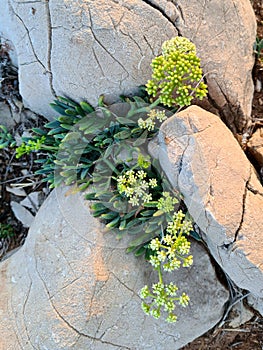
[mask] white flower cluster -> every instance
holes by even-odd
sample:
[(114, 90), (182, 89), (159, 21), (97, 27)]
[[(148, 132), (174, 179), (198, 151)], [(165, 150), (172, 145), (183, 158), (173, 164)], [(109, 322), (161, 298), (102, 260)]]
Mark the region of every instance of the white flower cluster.
[(142, 129), (146, 129), (149, 131), (153, 131), (155, 127), (156, 123), (156, 119), (157, 120), (160, 122), (162, 122), (167, 119), (166, 114), (165, 116), (165, 111), (161, 111), (156, 109), (152, 109), (147, 115), (149, 117), (145, 120), (144, 121), (141, 117), (138, 121), (138, 126)]
[(117, 178), (117, 184), (118, 190), (120, 194), (124, 194), (129, 200), (128, 202), (134, 206), (142, 205), (152, 200), (152, 194), (149, 192), (151, 188), (157, 187), (157, 179), (153, 178), (146, 180), (147, 176), (146, 172), (142, 170), (134, 171), (136, 170), (128, 170), (122, 175)]
[(192, 228), (191, 222), (184, 220), (185, 216), (181, 210), (173, 215), (173, 220), (169, 222), (166, 230), (167, 234), (162, 238), (162, 242), (159, 238), (154, 238), (150, 243), (150, 249), (156, 253), (150, 256), (150, 263), (156, 268), (163, 264), (163, 269), (169, 272), (179, 268), (182, 262), (183, 267), (188, 267), (192, 265), (193, 261), (192, 255), (188, 255), (190, 251), (190, 242), (186, 239), (185, 235), (189, 235)]

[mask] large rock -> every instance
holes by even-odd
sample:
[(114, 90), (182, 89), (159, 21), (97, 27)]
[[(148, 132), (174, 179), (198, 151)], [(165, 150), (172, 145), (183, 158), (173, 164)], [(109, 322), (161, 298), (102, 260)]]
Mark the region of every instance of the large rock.
[(123, 92), (129, 93), (137, 89), (138, 85), (145, 83), (150, 74), (150, 63), (152, 58), (159, 53), (162, 42), (167, 39), (178, 34), (173, 24), (152, 7), (141, 1), (126, 1), (123, 5), (115, 1), (77, 1), (67, 0), (31, 2), (2, 0), (0, 6), (0, 11), (3, 15), (4, 20), (0, 25), (0, 31), (14, 43), (18, 57), (20, 84), (20, 90), (26, 105), (31, 109), (47, 116), (53, 115), (48, 105), (54, 98), (56, 94), (63, 94), (76, 99), (88, 99), (92, 104), (96, 104), (98, 98), (102, 93), (117, 97)]
[(144, 259), (139, 259), (125, 253), (126, 241), (117, 241), (113, 234), (103, 232), (103, 226), (90, 215), (87, 205), (78, 194), (65, 195), (65, 189), (53, 191), (38, 213), (25, 244), (20, 250), (0, 265), (0, 317), (1, 349), (21, 349), (25, 350), (38, 349), (62, 350), (113, 349), (172, 349), (176, 350), (211, 328), (220, 320), (228, 294), (216, 277), (214, 269), (204, 248), (193, 241), (192, 249), (195, 263), (191, 268), (179, 271), (168, 278), (177, 281), (180, 288), (189, 294), (191, 299), (190, 306), (177, 312), (179, 319), (176, 324), (168, 324), (161, 320), (156, 320), (146, 316), (140, 308), (139, 290), (146, 284), (156, 280), (156, 276), (151, 267)]
[(249, 0), (220, 0), (205, 1), (202, 6), (198, 0), (190, 0), (186, 2), (162, 0), (128, 0), (124, 2), (116, 0), (88, 1), (61, 0), (53, 1), (29, 1), (1, 0), (0, 11), (2, 18), (0, 25), (0, 33), (14, 44), (17, 55), (19, 68), (20, 90), (26, 106), (39, 113), (49, 117), (54, 116), (48, 105), (57, 94), (64, 94), (77, 100), (85, 98), (95, 105), (99, 95), (105, 94), (115, 99), (122, 93), (134, 92), (137, 86), (146, 83), (151, 74), (150, 63), (153, 57), (160, 53), (162, 42), (179, 34), (187, 37), (195, 43), (201, 58), (209, 88), (209, 100), (219, 111), (233, 130), (242, 130), (250, 118), (253, 87), (251, 72), (254, 63), (253, 46), (256, 35), (256, 20)]
[(254, 65), (253, 47), (256, 36), (256, 20), (250, 0), (219, 0), (204, 1), (201, 5), (199, 1), (191, 0), (186, 2), (182, 1), (177, 1), (178, 5), (182, 12), (182, 18), (177, 27), (181, 34), (190, 39), (196, 44), (198, 52), (202, 62), (209, 90), (209, 100), (211, 107), (215, 107), (230, 129), (235, 132), (242, 132), (246, 126), (250, 124), (250, 119), (254, 89), (251, 72)]
[(229, 130), (218, 117), (196, 106), (192, 106), (169, 119), (162, 125), (158, 142), (152, 143), (151, 151), (160, 161), (163, 169), (174, 187), (182, 193), (185, 202), (193, 219), (203, 232), (203, 238), (212, 254), (222, 268), (239, 287), (250, 291), (255, 298), (259, 299), (263, 297), (263, 235), (262, 231), (263, 221), (262, 213), (263, 209), (263, 189), (252, 166), (241, 149), (238, 143)]

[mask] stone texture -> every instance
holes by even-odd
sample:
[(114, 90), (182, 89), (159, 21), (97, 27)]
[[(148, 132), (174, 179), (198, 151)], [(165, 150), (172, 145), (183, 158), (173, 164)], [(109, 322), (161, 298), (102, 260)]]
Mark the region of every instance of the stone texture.
[(10, 130), (15, 124), (15, 122), (13, 118), (12, 117), (12, 113), (9, 107), (6, 103), (2, 102), (0, 102), (0, 125), (4, 125), (5, 126)]
[(87, 99), (93, 104), (97, 103), (98, 96), (102, 94), (111, 95), (115, 98), (125, 91), (127, 93), (134, 91), (138, 85), (145, 83), (150, 73), (150, 64), (152, 57), (158, 54), (163, 41), (178, 34), (176, 28), (163, 16), (156, 10), (142, 1), (128, 1), (124, 3), (116, 1), (65, 1), (61, 0), (54, 2), (44, 1), (28, 2), (3, 0), (0, 5), (0, 12), (5, 14), (6, 18), (0, 25), (0, 31), (15, 44), (18, 58), (20, 83), (20, 89), (26, 106), (41, 114), (52, 117), (54, 113), (49, 109), (48, 105), (54, 98), (56, 94), (62, 94), (78, 99)]
[(217, 279), (209, 258), (203, 246), (193, 242), (193, 252), (195, 263), (190, 269), (179, 270), (176, 274), (168, 276), (177, 281), (181, 289), (189, 293), (191, 300), (190, 307), (183, 309), (178, 308), (178, 322), (172, 325), (145, 316), (140, 308), (140, 299), (137, 294), (141, 287), (155, 279), (152, 273), (152, 268), (144, 260), (125, 253), (126, 240), (116, 241), (114, 235), (103, 231), (103, 225), (91, 216), (87, 207), (88, 202), (84, 202), (78, 193), (69, 195), (64, 188), (52, 192), (39, 211), (31, 228), (25, 244), (18, 252), (0, 264), (0, 317), (1, 349), (21, 349), (25, 350), (38, 349), (75, 350), (98, 349), (129, 349), (133, 350), (142, 349), (157, 350), (167, 348), (176, 350), (214, 326), (222, 318), (223, 307), (228, 298), (228, 293)]
[(212, 254), (222, 268), (239, 287), (250, 291), (255, 298), (263, 298), (263, 246), (262, 231), (263, 189), (253, 168), (230, 131), (218, 117), (196, 106), (191, 106), (168, 120), (162, 125), (159, 140), (152, 144), (151, 151), (160, 161), (163, 169), (174, 187), (182, 193), (185, 202), (193, 219), (203, 232), (203, 238)]
[(23, 225), (25, 227), (29, 228), (31, 225), (34, 219), (34, 217), (29, 210), (28, 210), (23, 206), (19, 203), (14, 201), (11, 201), (11, 208), (15, 216)]
[(258, 128), (252, 135), (247, 145), (247, 150), (256, 161), (259, 167), (262, 168), (263, 168), (263, 128)]
[(256, 21), (250, 0), (221, 0), (199, 1), (191, 0), (186, 3), (183, 1), (176, 1), (182, 9), (183, 19), (177, 26), (182, 35), (189, 38), (196, 44), (198, 53), (201, 58), (209, 90), (209, 101), (211, 105), (217, 109), (220, 115), (232, 130), (242, 132), (244, 128), (250, 121), (252, 102), (254, 87), (251, 76), (251, 72), (254, 64), (253, 45), (255, 41), (256, 33)]
[(27, 1), (1, 0), (0, 11), (3, 15), (0, 25), (0, 33), (14, 44), (18, 60), (20, 84), (20, 89), (26, 106), (50, 118), (55, 114), (47, 106), (56, 94), (64, 94), (77, 100), (85, 98), (93, 104), (97, 103), (98, 96), (102, 94), (115, 99), (122, 93), (131, 93), (140, 85), (146, 83), (151, 74), (150, 63), (153, 57), (159, 54), (162, 42), (179, 34), (187, 37), (193, 41), (201, 58), (209, 88), (209, 101), (219, 112), (233, 130), (241, 131), (247, 123), (250, 117), (253, 88), (251, 72), (254, 63), (253, 46), (256, 35), (256, 20), (249, 0), (216, 0), (206, 1), (190, 0), (186, 2), (162, 0), (129, 0), (125, 1), (115, 0), (94, 1), (90, 0)]

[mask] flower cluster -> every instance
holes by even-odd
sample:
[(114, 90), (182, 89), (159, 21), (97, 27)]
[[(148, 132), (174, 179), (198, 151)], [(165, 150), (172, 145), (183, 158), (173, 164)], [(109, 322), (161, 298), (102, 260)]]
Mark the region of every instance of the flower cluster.
[(181, 296), (177, 296), (178, 287), (172, 282), (166, 285), (161, 282), (152, 285), (152, 292), (147, 285), (141, 289), (140, 295), (142, 299), (151, 298), (152, 301), (150, 303), (142, 302), (142, 308), (144, 312), (148, 315), (152, 315), (154, 318), (158, 319), (161, 315), (161, 309), (163, 308), (168, 313), (168, 317), (166, 319), (167, 322), (176, 322), (178, 317), (174, 314), (174, 310), (176, 306), (176, 302), (177, 303), (185, 308), (188, 304), (190, 299), (189, 296), (184, 293), (183, 292)]
[(162, 54), (165, 55), (166, 55), (173, 51), (177, 51), (181, 53), (191, 53), (196, 54), (196, 48), (194, 44), (186, 38), (184, 37), (175, 37), (171, 39), (164, 42), (162, 46)]
[(207, 94), (207, 86), (202, 80), (202, 70), (200, 66), (200, 60), (196, 55), (195, 45), (188, 40), (188, 39), (180, 37), (177, 37), (165, 42), (162, 47), (162, 55), (154, 58), (151, 65), (153, 70), (152, 79), (147, 82), (147, 92), (154, 97), (158, 96), (161, 103), (170, 107), (174, 105), (185, 106), (189, 105), (194, 97), (201, 99)]
[(148, 118), (145, 120), (144, 121), (141, 117), (138, 121), (138, 126), (142, 129), (146, 129), (149, 131), (153, 131), (155, 127), (156, 123), (156, 119), (157, 120), (160, 122), (162, 122), (167, 119), (167, 116), (165, 115), (165, 111), (157, 110), (158, 109), (153, 109), (147, 114)]
[(154, 238), (151, 242), (149, 246), (154, 253), (154, 254), (150, 256), (150, 262), (156, 269), (163, 263), (163, 269), (169, 272), (179, 268), (181, 266), (181, 262), (183, 263), (183, 267), (187, 267), (193, 264), (193, 259), (191, 255), (188, 255), (190, 251), (190, 242), (186, 239), (185, 235), (189, 235), (192, 228), (191, 222), (183, 219), (185, 215), (181, 212), (183, 211), (179, 211), (173, 215), (173, 220), (169, 222), (166, 230), (167, 234), (161, 240), (158, 238)]
[(175, 208), (174, 209), (175, 204), (179, 203), (177, 198), (171, 196), (169, 192), (163, 192), (162, 196), (158, 201), (157, 208), (162, 211), (162, 212), (167, 213), (173, 212)]
[(117, 178), (117, 182), (118, 192), (125, 195), (129, 200), (128, 202), (134, 206), (142, 205), (152, 200), (152, 196), (149, 192), (150, 188), (153, 188), (157, 186), (157, 180), (154, 178), (147, 180), (147, 175), (145, 171), (141, 170), (136, 171), (134, 170), (128, 170), (122, 175)]
[(42, 136), (42, 137), (35, 140), (30, 140), (26, 143), (23, 142), (16, 150), (16, 158), (20, 158), (22, 155), (27, 154), (28, 154), (33, 151), (38, 151), (42, 146), (46, 139), (45, 136)]
[[(162, 308), (168, 313), (167, 322), (175, 322), (177, 318), (173, 311), (174, 311), (176, 302), (183, 307), (187, 306), (190, 299), (188, 295), (183, 292), (181, 296), (177, 296), (178, 287), (171, 282), (169, 285), (163, 283), (162, 269), (165, 271), (170, 272), (177, 269), (182, 265), (184, 267), (188, 267), (192, 265), (193, 261), (192, 255), (189, 255), (190, 249), (190, 242), (186, 239), (185, 235), (188, 235), (192, 229), (191, 223), (185, 219), (185, 214), (180, 210), (174, 214), (166, 229), (166, 234), (161, 238), (157, 237), (151, 240), (149, 247), (153, 252), (149, 260), (151, 264), (158, 272), (159, 278), (159, 282), (153, 285), (151, 292), (148, 286), (142, 287), (141, 294), (142, 300), (148, 297), (152, 300), (150, 303), (142, 302), (142, 308), (145, 313), (151, 315), (156, 318), (160, 317)], [(172, 211), (174, 205), (173, 200), (169, 193), (165, 193), (163, 198), (165, 199), (158, 204), (159, 208), (164, 209), (168, 212)]]

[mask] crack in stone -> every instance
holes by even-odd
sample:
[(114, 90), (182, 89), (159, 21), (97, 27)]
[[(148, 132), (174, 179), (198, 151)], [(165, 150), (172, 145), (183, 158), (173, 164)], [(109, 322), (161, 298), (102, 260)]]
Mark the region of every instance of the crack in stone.
[(20, 66), (26, 66), (36, 63), (38, 63), (38, 61), (33, 61), (29, 62), (21, 63)]
[(248, 191), (249, 191), (254, 194), (257, 195), (259, 195), (263, 197), (263, 192), (259, 191), (255, 189), (254, 189), (252, 185), (248, 183), (247, 186)]
[(128, 76), (129, 78), (129, 73), (126, 69), (124, 65), (112, 55), (109, 51), (101, 42), (97, 37), (93, 29), (93, 23), (91, 14), (90, 9), (88, 9), (90, 20), (90, 28), (89, 26), (92, 35), (95, 41), (113, 60), (119, 64), (119, 65), (127, 75), (123, 80), (125, 80)]
[(199, 23), (197, 25), (195, 33), (192, 35), (191, 40), (194, 40), (195, 39), (200, 28), (205, 17), (205, 9), (207, 4), (207, 0), (204, 0), (204, 2), (202, 6), (202, 17), (200, 19)]
[(52, 308), (61, 320), (72, 330), (79, 336), (78, 340), (81, 336), (89, 339), (93, 341), (97, 341), (103, 344), (111, 345), (111, 346), (123, 349), (130, 350), (132, 350), (131, 349), (125, 346), (117, 344), (107, 341), (103, 341), (102, 339), (93, 337), (87, 334), (80, 331), (76, 328), (68, 321), (63, 317), (54, 304), (51, 299), (50, 293), (47, 286), (38, 269), (37, 264), (37, 260), (34, 252), (35, 264), (35, 268), (38, 275), (41, 281), (48, 296), (48, 299)]
[(75, 273), (75, 272), (70, 263), (65, 255), (63, 251), (60, 247), (58, 243), (53, 240), (52, 242), (45, 234), (43, 236), (46, 240), (48, 242), (52, 245), (53, 244), (55, 248), (59, 251), (64, 259), (65, 259), (66, 263), (74, 276), (76, 276)]
[(153, 48), (149, 42), (146, 36), (143, 34), (143, 37), (145, 41), (149, 47), (151, 51), (153, 56), (155, 56), (155, 54)]
[(117, 23), (115, 23), (115, 22), (111, 15), (109, 15), (110, 18), (113, 26), (116, 31), (117, 31), (119, 26), (120, 26), (120, 24), (122, 21), (125, 15), (125, 14), (124, 12), (121, 16), (121, 17)]
[(30, 283), (28, 291), (26, 295), (26, 298), (23, 305), (22, 311), (24, 323), (27, 337), (29, 342), (33, 349), (37, 349), (32, 343), (29, 333), (26, 322), (25, 317), (25, 311), (27, 303), (29, 299), (29, 296), (31, 291), (32, 285), (32, 281), (30, 281)]
[(134, 295), (138, 297), (139, 299), (139, 297), (138, 293), (137, 293), (126, 285), (125, 283), (121, 281), (117, 275), (113, 272), (111, 270), (110, 274), (112, 274), (120, 284), (124, 287)]
[(13, 13), (19, 20), (22, 24), (26, 32), (26, 34), (28, 38), (33, 54), (36, 59), (36, 60), (42, 67), (45, 71), (45, 73), (48, 73), (48, 71), (44, 64), (41, 61), (38, 57), (35, 51), (32, 40), (31, 38), (29, 29), (28, 29), (23, 20), (15, 11), (10, 1), (11, 0), (8, 0), (8, 3)]
[(141, 47), (140, 46), (137, 42), (128, 31), (128, 34), (125, 34), (124, 32), (120, 30), (122, 34), (129, 37), (134, 43), (138, 48), (142, 57), (144, 56), (144, 52), (143, 54)]
[(68, 287), (73, 284), (81, 278), (82, 277), (78, 277), (76, 278), (62, 287), (62, 288), (59, 289), (59, 291), (51, 295), (50, 293), (49, 295), (49, 299), (53, 299), (56, 295)]
[[(183, 19), (182, 14), (182, 10), (179, 5), (170, 0), (171, 1), (164, 0), (160, 1), (152, 0), (142, 0), (142, 2), (143, 2), (150, 6), (154, 9), (158, 11), (161, 15), (167, 19), (169, 23), (170, 23), (174, 26), (177, 31), (179, 36), (182, 36), (180, 29), (178, 28), (178, 24), (180, 21), (180, 19)], [(166, 12), (165, 4), (166, 6), (169, 2), (170, 3), (174, 5), (174, 9), (175, 19), (172, 19)]]
[(100, 63), (95, 51), (94, 47), (92, 47), (92, 52), (96, 62), (97, 62), (98, 65), (100, 69), (103, 76), (103, 77), (107, 77), (106, 76)]
[[(243, 196), (242, 203), (242, 212), (240, 222), (238, 227), (235, 233), (235, 236), (233, 242), (231, 243), (231, 247), (236, 241), (238, 236), (240, 231), (241, 231), (244, 220), (246, 205), (246, 201), (248, 189), (248, 186), (251, 179), (252, 173), (252, 168), (250, 165), (250, 173), (248, 179), (247, 179), (245, 184)], [(231, 248), (232, 250), (236, 247), (232, 248), (234, 247)]]
[(22, 3), (22, 5), (26, 4), (30, 4), (41, 3), (42, 1), (43, 0), (38, 0), (32, 1), (34, 0), (30, 1), (24, 1), (20, 3), (19, 2), (15, 2), (18, 4), (16, 5), (21, 5)]
[(50, 87), (52, 93), (55, 97), (57, 96), (53, 85), (53, 76), (51, 64), (52, 46), (52, 26), (50, 9), (49, 4), (49, 0), (45, 0), (46, 13), (47, 19), (48, 40), (47, 46), (47, 64), (48, 72)]
[[(16, 330), (14, 326), (14, 332), (19, 346), (21, 350), (23, 350), (23, 346), (21, 345), (18, 335), (20, 333), (18, 329), (18, 325), (17, 327), (18, 321), (16, 316), (15, 320), (15, 324), (17, 328)], [(10, 299), (10, 301), (12, 312), (15, 315), (17, 311), (15, 311), (15, 307), (14, 309), (12, 301), (12, 295)], [(25, 327), (26, 329), (26, 326)]]
[[(179, 183), (179, 178), (183, 168), (183, 164), (185, 160), (184, 159), (185, 154), (189, 146), (190, 142), (190, 137), (187, 138), (187, 143), (182, 152), (178, 166), (178, 181)], [(182, 135), (185, 136), (190, 136), (190, 133), (189, 135), (187, 134)]]

